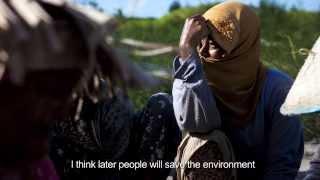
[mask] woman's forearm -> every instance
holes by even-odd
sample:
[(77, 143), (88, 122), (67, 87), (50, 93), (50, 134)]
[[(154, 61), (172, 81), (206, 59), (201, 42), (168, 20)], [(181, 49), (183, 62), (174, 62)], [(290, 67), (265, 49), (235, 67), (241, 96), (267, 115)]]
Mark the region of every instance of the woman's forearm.
[(220, 120), (220, 116), (215, 103), (214, 98), (205, 78), (203, 72), (201, 63), (197, 55), (193, 55), (185, 61), (183, 61), (178, 58), (174, 59), (174, 79), (172, 92), (173, 96), (173, 102), (175, 114), (176, 119), (181, 130), (193, 133), (203, 133), (208, 132), (215, 128), (219, 128), (221, 123)]

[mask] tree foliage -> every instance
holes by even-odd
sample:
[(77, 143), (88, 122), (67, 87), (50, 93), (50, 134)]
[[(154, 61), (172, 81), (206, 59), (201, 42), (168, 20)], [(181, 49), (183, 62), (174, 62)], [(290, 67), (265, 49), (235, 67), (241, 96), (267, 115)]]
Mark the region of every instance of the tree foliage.
[(172, 12), (173, 11), (181, 8), (181, 5), (179, 1), (175, 1), (170, 5), (169, 10), (169, 12)]

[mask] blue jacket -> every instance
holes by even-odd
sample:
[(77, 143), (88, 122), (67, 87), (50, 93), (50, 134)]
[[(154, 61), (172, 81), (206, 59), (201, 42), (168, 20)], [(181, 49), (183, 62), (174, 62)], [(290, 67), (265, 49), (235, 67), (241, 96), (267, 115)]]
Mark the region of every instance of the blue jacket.
[(285, 74), (275, 70), (268, 70), (267, 75), (256, 111), (254, 118), (244, 127), (240, 128), (232, 127), (226, 123), (228, 119), (220, 113), (216, 106), (215, 99), (213, 93), (207, 84), (199, 57), (195, 55), (183, 62), (178, 58), (174, 59), (174, 80), (172, 92), (173, 96), (173, 102), (176, 119), (181, 130), (189, 132), (205, 133), (216, 128), (222, 128), (231, 141), (236, 155), (237, 161), (255, 161), (256, 169), (238, 169), (238, 180), (294, 180), (300, 165), (303, 154), (304, 147), (303, 136), (303, 128), (299, 118), (295, 116), (291, 117), (283, 116), (279, 110), (292, 84), (292, 79)]

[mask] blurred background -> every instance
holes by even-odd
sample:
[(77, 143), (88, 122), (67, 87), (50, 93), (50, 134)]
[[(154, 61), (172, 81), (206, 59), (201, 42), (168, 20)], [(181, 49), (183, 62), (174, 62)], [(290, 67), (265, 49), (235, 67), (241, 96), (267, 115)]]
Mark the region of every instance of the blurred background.
[[(176, 53), (178, 43), (181, 31), (185, 18), (192, 15), (201, 13), (220, 1), (208, 0), (101, 0), (73, 0), (74, 2), (87, 5), (114, 16), (117, 21), (117, 28), (115, 33), (110, 40), (119, 51), (121, 55), (134, 61), (147, 71), (162, 79), (164, 83), (159, 87), (153, 89), (139, 90), (130, 90), (129, 95), (132, 99), (138, 111), (147, 100), (150, 95), (158, 91), (162, 91), (170, 93), (172, 80), (171, 75), (171, 71), (172, 61)], [(289, 74), (294, 78), (305, 59), (306, 55), (300, 52), (302, 48), (310, 49), (317, 38), (320, 34), (320, 0), (241, 0), (245, 3), (253, 7), (261, 19), (261, 31), (262, 59), (263, 63), (269, 67), (279, 69)], [(320, 136), (320, 116), (316, 114), (302, 116), (305, 127), (305, 137), (307, 141), (317, 142)]]

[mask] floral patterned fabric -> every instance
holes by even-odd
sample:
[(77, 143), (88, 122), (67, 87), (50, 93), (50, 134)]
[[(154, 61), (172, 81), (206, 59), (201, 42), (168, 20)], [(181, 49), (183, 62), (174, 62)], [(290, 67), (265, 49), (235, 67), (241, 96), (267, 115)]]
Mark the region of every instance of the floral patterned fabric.
[[(185, 171), (185, 179), (188, 180), (212, 180), (210, 179), (219, 180), (224, 180), (228, 179), (228, 174), (231, 174), (227, 170), (222, 168), (218, 169), (214, 168), (187, 168)], [(208, 161), (213, 162), (223, 161), (223, 154), (218, 146), (218, 144), (214, 142), (208, 142), (208, 144), (200, 148), (190, 159), (191, 162), (198, 162), (201, 164)]]
[[(180, 132), (174, 118), (172, 103), (169, 95), (162, 93), (151, 96), (144, 109), (134, 114), (132, 106), (127, 98), (118, 97), (95, 104), (85, 101), (79, 120), (60, 121), (53, 130), (51, 141), (51, 157), (54, 162), (58, 172), (62, 179), (78, 179), (82, 180), (91, 179), (113, 179), (126, 179), (134, 177), (140, 177), (144, 175), (140, 170), (136, 171), (129, 169), (118, 171), (115, 169), (77, 169), (71, 167), (71, 162), (77, 160), (88, 161), (95, 160), (116, 162), (131, 161), (145, 161), (149, 162), (158, 160), (173, 161), (180, 138)], [(157, 172), (160, 178), (165, 178), (171, 169), (159, 169)]]

